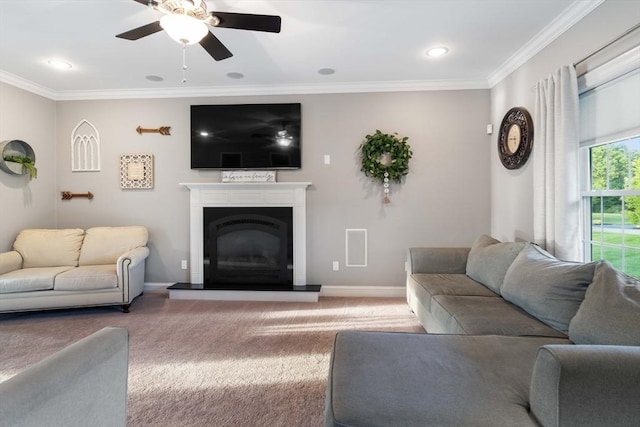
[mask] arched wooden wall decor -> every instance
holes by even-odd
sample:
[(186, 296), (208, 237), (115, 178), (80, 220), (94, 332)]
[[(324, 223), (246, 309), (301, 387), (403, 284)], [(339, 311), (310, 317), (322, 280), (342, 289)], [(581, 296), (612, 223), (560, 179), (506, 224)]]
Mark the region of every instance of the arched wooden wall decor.
[(95, 126), (84, 118), (72, 131), (71, 140), (71, 159), (72, 171), (100, 171), (100, 140), (99, 133)]

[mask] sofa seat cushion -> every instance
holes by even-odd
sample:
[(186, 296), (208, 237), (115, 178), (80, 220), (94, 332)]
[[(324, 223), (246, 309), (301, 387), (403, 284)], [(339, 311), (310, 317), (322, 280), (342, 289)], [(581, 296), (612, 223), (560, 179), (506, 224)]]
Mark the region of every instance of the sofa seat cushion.
[(59, 275), (55, 278), (54, 290), (69, 291), (89, 290), (117, 288), (116, 264), (112, 265), (80, 266)]
[(80, 249), (83, 242), (84, 232), (82, 229), (24, 229), (18, 235), (14, 243), (14, 250), (20, 253), (23, 259), (23, 268), (42, 267), (73, 266), (77, 266), (80, 253)]
[(585, 297), (586, 290), (593, 280), (596, 263), (586, 263), (562, 261), (557, 259), (537, 245), (528, 243), (516, 258), (507, 272), (502, 288), (502, 297), (517, 305), (546, 324), (564, 333), (568, 333), (569, 324)]
[(80, 266), (115, 264), (121, 255), (133, 249), (146, 245), (148, 238), (148, 233), (146, 228), (141, 226), (124, 226), (122, 227), (94, 227), (86, 230), (85, 237), (80, 254), (79, 263)]
[(546, 325), (516, 306), (506, 301), (502, 298), (492, 298), (472, 296), (454, 296), (440, 295), (433, 298), (431, 308), (431, 314), (436, 319), (446, 333), (457, 334), (482, 335), (533, 336), (558, 337), (566, 338), (566, 335)]
[(409, 276), (409, 286), (412, 286), (414, 291), (419, 299), (425, 307), (430, 308), (431, 304), (431, 300), (434, 296), (441, 295), (485, 296), (486, 297), (498, 297), (498, 295), (490, 290), (486, 287), (478, 283), (464, 274), (413, 274)]
[(75, 269), (71, 266), (61, 266), (57, 267), (45, 267), (27, 268), (13, 271), (0, 275), (0, 294), (48, 290), (54, 289), (54, 280), (57, 275), (69, 270)]
[(531, 337), (429, 335), (424, 334), (344, 331), (337, 334), (331, 358), (325, 409), (325, 426), (332, 426), (486, 426), (537, 426), (528, 411), (529, 387), (537, 349), (542, 345), (569, 343), (566, 339)]
[(487, 235), (480, 235), (473, 244), (468, 256), (466, 268), (466, 274), (473, 279), (483, 284), (496, 293), (500, 294), (500, 290), (507, 270), (520, 252), (525, 247), (525, 242), (501, 242)]
[(627, 275), (616, 269), (609, 262), (601, 262), (596, 268), (593, 282), (586, 291), (585, 298), (569, 326), (569, 337), (575, 344), (591, 344), (640, 346), (640, 280)]

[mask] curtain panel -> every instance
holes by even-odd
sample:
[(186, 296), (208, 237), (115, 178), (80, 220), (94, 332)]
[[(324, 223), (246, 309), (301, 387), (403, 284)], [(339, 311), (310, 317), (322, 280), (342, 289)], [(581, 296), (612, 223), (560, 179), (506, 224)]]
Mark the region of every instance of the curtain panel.
[(582, 250), (580, 228), (580, 206), (578, 152), (579, 143), (578, 90), (576, 72), (573, 66), (564, 66), (550, 74), (548, 78), (542, 80), (536, 84), (534, 119), (535, 138), (533, 158), (534, 200), (534, 241), (559, 259), (578, 261), (582, 261)]

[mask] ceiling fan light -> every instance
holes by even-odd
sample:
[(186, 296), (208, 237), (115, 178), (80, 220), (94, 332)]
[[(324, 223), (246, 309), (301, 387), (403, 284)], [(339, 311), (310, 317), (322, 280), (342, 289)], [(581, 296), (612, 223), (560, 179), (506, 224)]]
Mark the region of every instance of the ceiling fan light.
[(446, 47), (442, 46), (438, 46), (430, 49), (426, 52), (429, 57), (437, 58), (435, 57), (440, 57), (448, 53), (449, 49)]
[(276, 133), (276, 140), (278, 144), (285, 147), (290, 145), (293, 139), (293, 137), (289, 135), (287, 131), (285, 130), (281, 130)]
[(160, 20), (160, 25), (167, 33), (170, 37), (179, 43), (184, 44), (195, 44), (202, 40), (208, 32), (206, 24), (190, 16), (181, 14), (169, 14), (164, 16)]

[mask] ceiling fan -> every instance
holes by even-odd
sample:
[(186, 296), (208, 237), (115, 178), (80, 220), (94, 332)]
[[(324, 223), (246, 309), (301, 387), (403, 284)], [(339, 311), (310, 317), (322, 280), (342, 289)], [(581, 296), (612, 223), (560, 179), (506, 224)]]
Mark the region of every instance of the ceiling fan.
[(117, 35), (116, 37), (129, 40), (137, 40), (160, 31), (164, 30), (175, 40), (184, 45), (198, 43), (217, 61), (229, 58), (232, 54), (217, 37), (210, 32), (208, 26), (226, 28), (279, 33), (281, 28), (281, 20), (280, 16), (221, 12), (207, 12), (207, 7), (203, 0), (133, 0), (163, 13), (163, 17), (159, 20)]

